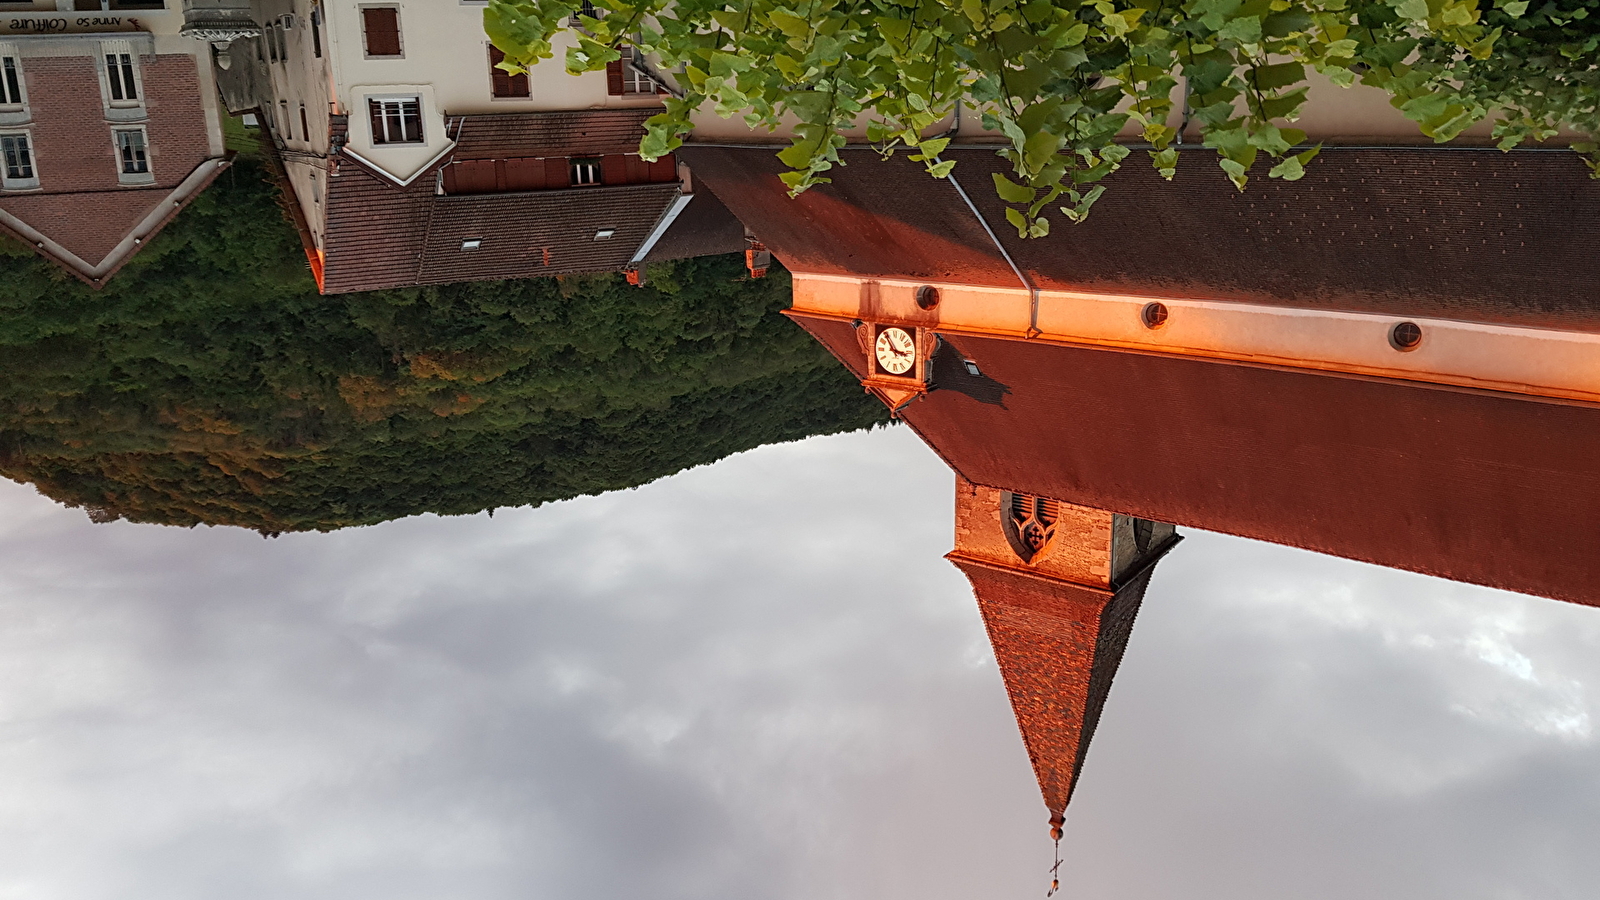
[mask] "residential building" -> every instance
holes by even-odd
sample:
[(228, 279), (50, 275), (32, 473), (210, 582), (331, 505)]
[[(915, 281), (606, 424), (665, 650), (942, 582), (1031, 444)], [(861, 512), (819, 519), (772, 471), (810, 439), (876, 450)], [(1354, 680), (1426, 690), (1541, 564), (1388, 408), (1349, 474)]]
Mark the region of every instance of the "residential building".
[(1600, 187), (1571, 153), (1460, 148), (1327, 148), (1300, 182), (1257, 180), (1240, 194), (1224, 178), (1184, 176), (1169, 184), (1142, 166), (1116, 172), (1088, 221), (1033, 240), (1018, 239), (989, 180), (1005, 163), (988, 151), (954, 149), (955, 179), (935, 182), (904, 158), (880, 163), (864, 149), (826, 183), (790, 201), (770, 150), (687, 146), (681, 155), (794, 275), (792, 316), (956, 471), (957, 536), (951, 558), (971, 579), (1052, 821), (1059, 822), (1075, 783), (1150, 566), (1169, 544), (1172, 525), (1206, 529), (1476, 584), (1600, 607), (1600, 480), (1592, 449), (1600, 444), (1600, 311), (1592, 297), (1600, 271)]
[[(311, 0), (257, 0), (256, 15), (265, 28), (260, 39), (234, 43), (222, 82), (230, 109), (255, 109), (278, 150), (318, 287), (329, 293), (459, 281), (630, 270), (687, 247), (737, 252), (745, 246), (742, 227), (712, 198), (697, 199), (691, 174), (672, 157), (646, 164), (637, 153), (643, 120), (661, 110), (657, 83), (640, 68), (616, 64), (610, 71), (568, 76), (558, 56), (519, 76), (495, 68), (501, 57), (482, 32), (482, 2), (322, 4)], [(696, 214), (681, 219), (694, 200)]]
[(8, 3), (0, 28), (0, 228), (89, 284), (100, 287), (227, 165), (209, 45), (186, 34), (186, 13), (172, 0), (109, 0), (64, 2)]

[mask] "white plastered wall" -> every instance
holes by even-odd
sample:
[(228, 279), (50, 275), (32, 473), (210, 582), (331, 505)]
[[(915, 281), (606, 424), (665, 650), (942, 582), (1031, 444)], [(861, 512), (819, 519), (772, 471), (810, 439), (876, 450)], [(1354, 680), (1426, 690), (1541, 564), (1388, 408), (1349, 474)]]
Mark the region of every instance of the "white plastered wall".
[[(268, 74), (271, 98), (262, 98), (261, 123), (276, 140), (292, 190), (317, 247), (321, 248), (325, 223), (324, 205), (329, 147), (330, 117), (335, 96), (331, 82), (331, 60), (325, 23), (321, 35), (322, 56), (317, 56), (318, 41), (313, 34), (313, 12), (317, 5), (311, 0), (256, 0), (254, 10), (258, 21), (270, 31), (288, 21), (289, 26), (281, 31), (286, 54), (274, 63), (267, 48), (268, 37), (234, 43), (235, 65), (259, 64)], [(304, 131), (301, 126), (300, 111), (303, 106), (306, 114)]]

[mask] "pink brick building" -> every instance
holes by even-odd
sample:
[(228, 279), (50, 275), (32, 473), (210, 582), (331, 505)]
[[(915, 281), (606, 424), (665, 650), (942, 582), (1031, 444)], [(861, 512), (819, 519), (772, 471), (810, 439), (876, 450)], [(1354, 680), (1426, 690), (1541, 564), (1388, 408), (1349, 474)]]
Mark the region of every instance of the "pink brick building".
[(88, 29), (53, 33), (0, 33), (0, 228), (98, 288), (226, 166), (209, 44), (176, 33), (181, 17), (163, 10), (138, 18), (111, 15), (45, 17), (33, 31), (59, 27)]

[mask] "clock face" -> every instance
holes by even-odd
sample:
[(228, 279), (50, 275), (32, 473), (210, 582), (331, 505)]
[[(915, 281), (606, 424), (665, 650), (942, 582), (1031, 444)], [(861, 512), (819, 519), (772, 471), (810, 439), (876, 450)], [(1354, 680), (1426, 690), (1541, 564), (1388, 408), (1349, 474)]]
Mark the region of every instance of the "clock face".
[(878, 335), (875, 346), (875, 355), (880, 368), (893, 375), (903, 375), (911, 369), (915, 362), (915, 344), (910, 334), (902, 328), (891, 327), (883, 329)]

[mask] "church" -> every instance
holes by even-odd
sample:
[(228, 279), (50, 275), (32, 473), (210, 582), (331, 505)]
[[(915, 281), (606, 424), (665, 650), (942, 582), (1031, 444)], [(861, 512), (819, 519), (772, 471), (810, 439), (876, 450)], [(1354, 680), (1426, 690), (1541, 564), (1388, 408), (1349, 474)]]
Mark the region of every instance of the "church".
[(1132, 163), (1114, 175), (1088, 222), (1025, 241), (1007, 221), (990, 176), (1007, 165), (987, 148), (953, 149), (954, 177), (933, 181), (917, 163), (851, 148), (830, 182), (790, 200), (770, 149), (688, 146), (679, 155), (794, 277), (791, 316), (956, 472), (956, 533), (950, 559), (971, 581), (1055, 834), (1059, 830), (1147, 584), (1188, 526), (1559, 600), (1600, 606), (1600, 313), (1592, 289), (1600, 280), (1600, 187), (1572, 154), (1456, 147), (1327, 148), (1300, 182), (1253, 180), (1246, 193), (1192, 164), (1170, 185)]

